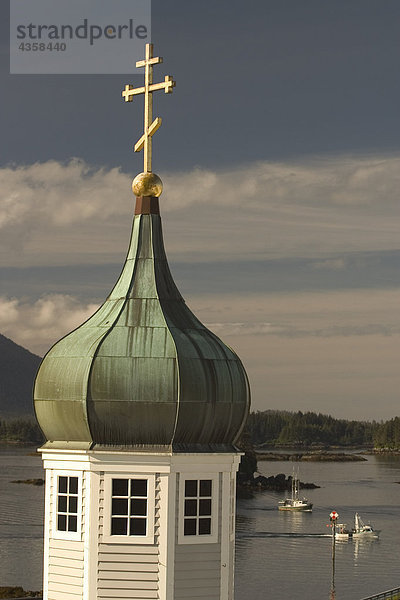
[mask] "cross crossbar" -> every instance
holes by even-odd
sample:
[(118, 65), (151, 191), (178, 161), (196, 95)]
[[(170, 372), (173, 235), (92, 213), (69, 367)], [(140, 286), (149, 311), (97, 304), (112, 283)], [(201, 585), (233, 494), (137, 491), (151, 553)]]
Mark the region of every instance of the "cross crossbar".
[(176, 83), (171, 76), (166, 75), (163, 82), (157, 83), (153, 83), (153, 65), (163, 63), (162, 57), (153, 57), (153, 44), (146, 44), (146, 54), (145, 59), (136, 62), (136, 67), (145, 67), (145, 85), (137, 88), (127, 84), (122, 92), (122, 96), (126, 102), (132, 102), (134, 96), (144, 94), (144, 130), (143, 134), (134, 146), (134, 151), (137, 152), (144, 149), (144, 172), (151, 172), (152, 168), (152, 137), (162, 124), (162, 120), (159, 116), (153, 121), (153, 101), (152, 96), (153, 92), (164, 89), (165, 94), (172, 93)]

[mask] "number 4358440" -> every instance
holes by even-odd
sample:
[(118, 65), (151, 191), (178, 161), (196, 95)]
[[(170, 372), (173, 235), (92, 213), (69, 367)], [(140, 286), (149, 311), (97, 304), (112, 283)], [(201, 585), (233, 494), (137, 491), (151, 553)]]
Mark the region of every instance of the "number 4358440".
[(19, 50), (24, 51), (34, 51), (32, 52), (41, 51), (66, 51), (66, 43), (62, 42), (62, 43), (58, 42), (56, 43), (50, 42), (46, 43), (42, 42), (36, 42), (32, 43), (28, 42), (22, 42), (18, 47)]

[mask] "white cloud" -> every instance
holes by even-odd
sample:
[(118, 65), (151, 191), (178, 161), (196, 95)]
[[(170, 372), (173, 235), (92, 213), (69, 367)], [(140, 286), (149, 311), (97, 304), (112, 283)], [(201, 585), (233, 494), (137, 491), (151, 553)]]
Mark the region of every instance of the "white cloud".
[(312, 268), (316, 270), (329, 270), (338, 271), (344, 269), (346, 266), (346, 260), (343, 258), (332, 258), (330, 259), (326, 259), (321, 261), (317, 261), (312, 264)]
[(335, 324), (327, 327), (309, 328), (303, 328), (289, 324), (285, 324), (261, 322), (239, 322), (231, 323), (228, 322), (224, 323), (210, 323), (206, 326), (218, 335), (225, 336), (263, 336), (268, 335), (291, 338), (321, 337), (319, 338), (341, 337), (377, 335), (382, 336), (391, 336), (400, 333), (400, 325), (396, 322), (387, 324), (379, 323), (366, 323), (361, 325), (351, 324), (341, 325)]
[[(400, 327), (398, 323), (399, 290), (356, 290), (324, 293), (313, 292), (285, 294), (194, 296), (188, 299), (188, 304), (195, 314), (234, 349), (245, 364), (250, 380), (254, 409), (261, 409), (283, 407), (288, 410), (316, 410), (353, 418), (359, 413), (365, 418), (388, 418), (398, 413), (398, 394), (399, 384), (398, 351), (400, 336)], [(73, 297), (62, 295), (48, 295), (33, 303), (14, 298), (0, 297), (0, 332), (37, 354), (44, 354), (53, 343), (87, 319), (96, 310), (97, 305), (84, 303)]]
[(97, 305), (81, 303), (75, 298), (65, 295), (48, 295), (32, 303), (0, 296), (0, 332), (17, 343), (40, 355), (45, 353), (53, 343), (85, 321), (98, 307)]
[(164, 177), (166, 194), (171, 200), (171, 208), (175, 208), (195, 204), (206, 201), (226, 206), (263, 207), (266, 202), (277, 207), (287, 206), (320, 207), (338, 206), (344, 211), (350, 207), (369, 206), (380, 212), (382, 207), (397, 206), (397, 195), (400, 184), (400, 156), (375, 157), (353, 156), (336, 157), (306, 159), (284, 163), (272, 162), (259, 162), (251, 165), (228, 170), (215, 172), (197, 169), (191, 173), (169, 174)]
[(282, 325), (265, 322), (237, 322), (229, 323), (231, 322), (217, 323), (206, 323), (206, 326), (212, 331), (218, 335), (225, 336), (262, 335), (278, 335), (283, 334), (288, 331), (288, 328)]
[[(220, 259), (261, 258), (279, 256), (321, 256), (322, 262), (330, 252), (391, 250), (399, 247), (400, 231), (398, 192), (400, 185), (400, 156), (374, 157), (341, 157), (282, 163), (265, 162), (234, 169), (214, 171), (197, 169), (191, 172), (162, 174), (165, 188), (161, 200), (169, 255), (175, 259), (192, 261)], [(25, 166), (11, 166), (0, 169), (0, 244), (3, 251), (3, 265), (64, 264), (121, 260), (127, 246), (134, 201), (131, 191), (131, 178), (117, 169), (94, 168), (75, 158), (66, 165), (53, 161)], [(340, 268), (339, 264), (325, 264), (325, 268)]]
[[(290, 338), (335, 338), (374, 336), (392, 336), (400, 333), (400, 326), (397, 319), (400, 290), (370, 290), (367, 295), (361, 290), (323, 293), (311, 292), (304, 293), (224, 296), (193, 296), (188, 303), (194, 312), (208, 328), (224, 339), (271, 337)], [(59, 294), (48, 294), (35, 301), (0, 296), (0, 332), (34, 352), (42, 354), (57, 340), (84, 322), (98, 308), (98, 304), (83, 302), (74, 296)]]
[(93, 169), (80, 159), (73, 159), (65, 164), (53, 161), (26, 166), (4, 167), (0, 169), (0, 226), (3, 230), (8, 226), (25, 221), (26, 224), (40, 222), (62, 227), (92, 219), (99, 221), (107, 220), (111, 215), (123, 212), (123, 198), (129, 190), (129, 178), (118, 169)]
[[(352, 337), (363, 338), (370, 336), (385, 338), (400, 335), (400, 326), (398, 316), (398, 308), (400, 301), (400, 290), (359, 290), (358, 289), (321, 292), (302, 292), (262, 294), (203, 296), (193, 296), (188, 303), (198, 317), (213, 331), (223, 339), (234, 340), (240, 345), (245, 337), (249, 340), (264, 339), (256, 343), (274, 344), (266, 338), (278, 338), (286, 339), (289, 345), (294, 338), (304, 338), (304, 344), (308, 344), (311, 338), (319, 338), (332, 339), (332, 343), (337, 343), (332, 338), (342, 339)], [(379, 364), (379, 355), (375, 359)]]

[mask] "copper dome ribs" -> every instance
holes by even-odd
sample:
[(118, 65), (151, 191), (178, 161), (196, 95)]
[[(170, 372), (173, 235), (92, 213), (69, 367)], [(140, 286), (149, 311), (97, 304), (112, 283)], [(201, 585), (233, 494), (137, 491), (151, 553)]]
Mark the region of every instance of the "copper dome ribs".
[(158, 198), (144, 197), (137, 200), (130, 247), (120, 276), (108, 298), (95, 314), (77, 329), (55, 344), (42, 362), (35, 386), (35, 401), (37, 416), (46, 437), (57, 447), (63, 447), (71, 441), (93, 445), (151, 449), (157, 447), (177, 451), (208, 451), (218, 449), (230, 452), (247, 416), (249, 401), (249, 391), (245, 371), (237, 355), (202, 324), (186, 305), (173, 280), (164, 250), (161, 221), (158, 211)]

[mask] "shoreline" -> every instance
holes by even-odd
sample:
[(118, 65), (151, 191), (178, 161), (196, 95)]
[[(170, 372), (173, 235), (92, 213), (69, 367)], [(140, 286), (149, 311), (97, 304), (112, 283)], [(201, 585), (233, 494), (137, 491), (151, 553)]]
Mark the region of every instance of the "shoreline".
[(34, 598), (37, 600), (42, 600), (43, 596), (43, 591), (37, 591), (25, 590), (20, 586), (0, 586), (0, 599), (9, 600), (15, 599), (16, 600), (26, 600)]
[(285, 461), (332, 462), (356, 462), (367, 461), (367, 457), (363, 456), (364, 452), (360, 453), (331, 452), (329, 451), (309, 451), (305, 450), (304, 452), (279, 452), (269, 451), (263, 452), (255, 451), (255, 456), (257, 461)]

